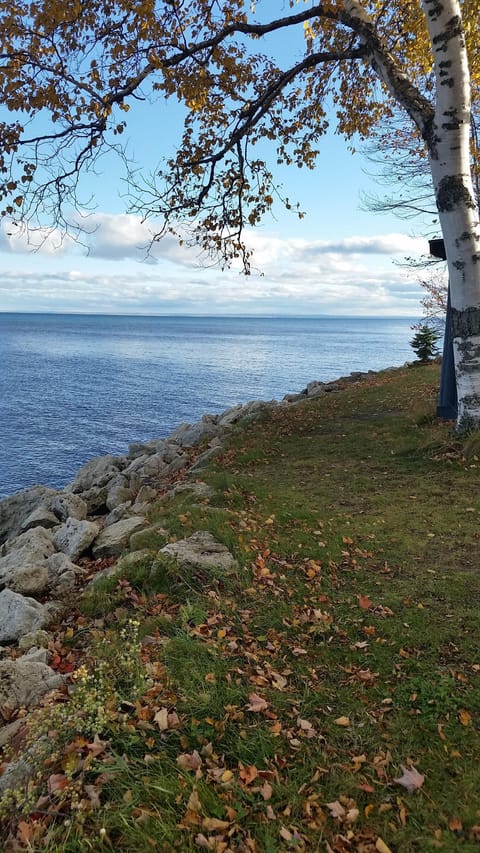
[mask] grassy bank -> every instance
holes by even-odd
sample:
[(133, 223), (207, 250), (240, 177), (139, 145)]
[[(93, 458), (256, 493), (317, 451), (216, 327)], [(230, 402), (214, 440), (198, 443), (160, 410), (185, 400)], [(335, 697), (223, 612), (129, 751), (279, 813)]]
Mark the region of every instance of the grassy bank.
[[(35, 764), (38, 773), (27, 792), (14, 790), (2, 804), (3, 835), (8, 850), (89, 851), (211, 850), (220, 853), (273, 853), (283, 851), (475, 851), (480, 845), (480, 693), (479, 500), (480, 442), (474, 437), (455, 440), (449, 427), (434, 420), (439, 369), (434, 365), (385, 373), (278, 412), (240, 428), (221, 457), (200, 476), (211, 488), (210, 497), (193, 497), (187, 492), (152, 506), (150, 530), (135, 535), (132, 547), (146, 549), (142, 558), (85, 594), (55, 635), (53, 667), (73, 673), (77, 692), (46, 705), (17, 733), (13, 747)], [(179, 572), (174, 563), (157, 555), (162, 544), (207, 529), (231, 550), (238, 563), (228, 574)]]

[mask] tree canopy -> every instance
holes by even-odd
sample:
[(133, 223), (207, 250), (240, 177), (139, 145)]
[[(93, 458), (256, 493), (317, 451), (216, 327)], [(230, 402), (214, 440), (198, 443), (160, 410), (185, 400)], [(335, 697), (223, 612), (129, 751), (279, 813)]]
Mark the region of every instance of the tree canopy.
[[(239, 256), (248, 272), (249, 257), (241, 238), (246, 225), (255, 226), (281, 195), (275, 179), (275, 164), (267, 163), (266, 144), (272, 145), (275, 161), (314, 169), (322, 139), (331, 123), (350, 145), (372, 136), (415, 157), (422, 147), (426, 154), (444, 239), (450, 279), (460, 427), (480, 426), (480, 231), (473, 175), (479, 159), (478, 138), (471, 130), (472, 105), (480, 102), (479, 0), (328, 0), (285, 3), (281, 15), (272, 0), (86, 0), (37, 0), (33, 2), (0, 0), (2, 43), (0, 54), (0, 100), (8, 112), (0, 128), (0, 213), (39, 225), (54, 223), (68, 228), (76, 205), (79, 175), (95, 165), (101, 153), (112, 148), (127, 160), (122, 140), (132, 102), (136, 99), (177, 99), (183, 106), (186, 121), (175, 153), (152, 174), (132, 175), (131, 209), (160, 224), (153, 240), (169, 230), (182, 236), (185, 221), (190, 223), (190, 239), (226, 263)], [(411, 121), (410, 131), (385, 135), (385, 124), (399, 107)]]
[[(424, 10), (418, 0), (300, 2), (284, 4), (282, 16), (277, 16), (278, 5), (266, 0), (246, 4), (243, 0), (112, 0), (1, 2), (0, 100), (9, 112), (0, 126), (0, 189), (4, 215), (28, 218), (33, 224), (68, 223), (76, 203), (79, 176), (109, 147), (123, 155), (122, 135), (128, 126), (128, 112), (134, 99), (176, 98), (185, 105), (185, 126), (176, 155), (155, 173), (136, 176), (132, 193), (132, 209), (161, 220), (171, 229), (190, 219), (195, 238), (204, 248), (229, 260), (240, 253), (249, 265), (240, 240), (245, 225), (255, 225), (281, 194), (275, 178), (275, 161), (313, 168), (329, 123), (349, 141), (378, 134), (382, 146), (382, 124), (399, 104), (414, 121), (407, 145), (417, 155), (419, 139), (434, 110), (435, 72)], [(461, 5), (468, 50), (474, 101), (480, 92), (480, 48), (478, 42), (478, 0), (465, 0)], [(407, 147), (404, 135), (387, 140), (389, 145)], [(266, 162), (264, 141), (273, 146), (273, 163)], [(287, 51), (285, 37), (279, 47), (278, 34), (287, 34), (293, 47)]]

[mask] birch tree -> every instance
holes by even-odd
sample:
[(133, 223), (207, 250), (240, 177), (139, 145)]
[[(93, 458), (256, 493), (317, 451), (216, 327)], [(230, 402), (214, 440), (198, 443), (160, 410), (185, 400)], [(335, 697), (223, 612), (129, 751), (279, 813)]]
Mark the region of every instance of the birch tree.
[[(471, 100), (478, 102), (480, 85), (479, 0), (331, 0), (284, 3), (281, 15), (272, 0), (106, 0), (14, 0), (0, 0), (0, 98), (5, 110), (0, 130), (0, 193), (5, 217), (41, 226), (53, 223), (66, 228), (79, 224), (73, 215), (82, 173), (96, 167), (99, 157), (109, 148), (125, 158), (122, 140), (128, 133), (128, 110), (139, 99), (147, 99), (154, 111), (156, 99), (177, 99), (184, 107), (186, 122), (175, 154), (152, 174), (136, 175), (131, 188), (131, 209), (161, 224), (153, 234), (155, 240), (170, 230), (185, 239), (185, 223), (190, 221), (189, 238), (227, 264), (240, 257), (247, 273), (251, 260), (242, 238), (246, 226), (254, 227), (278, 200), (294, 209), (275, 181), (275, 163), (315, 169), (322, 139), (330, 124), (352, 147), (358, 139), (380, 138), (384, 121), (400, 108), (411, 123), (411, 156), (424, 146), (447, 254), (452, 299), (459, 408), (458, 429), (480, 426), (480, 231), (472, 181), (471, 157), (478, 164), (478, 152), (470, 135)], [(267, 160), (267, 143), (273, 154), (271, 166)]]

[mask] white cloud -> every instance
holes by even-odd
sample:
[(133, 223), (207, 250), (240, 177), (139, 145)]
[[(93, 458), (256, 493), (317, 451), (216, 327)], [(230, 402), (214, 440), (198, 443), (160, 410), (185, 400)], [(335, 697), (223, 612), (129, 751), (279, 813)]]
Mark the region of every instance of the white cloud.
[(99, 312), (182, 312), (201, 313), (230, 312), (263, 313), (418, 314), (420, 289), (412, 274), (392, 263), (392, 259), (425, 252), (425, 241), (397, 233), (368, 236), (352, 236), (338, 241), (285, 239), (254, 230), (246, 235), (253, 252), (254, 274), (243, 278), (236, 269), (222, 273), (217, 269), (200, 269), (196, 250), (178, 244), (173, 237), (168, 236), (151, 247), (149, 262), (143, 264), (153, 229), (134, 215), (97, 213), (88, 218), (89, 257), (71, 239), (61, 242), (58, 232), (36, 234), (41, 241), (36, 254), (31, 253), (30, 235), (21, 229), (13, 233), (5, 226), (0, 231), (0, 248), (4, 261), (0, 263), (0, 310), (65, 310)]

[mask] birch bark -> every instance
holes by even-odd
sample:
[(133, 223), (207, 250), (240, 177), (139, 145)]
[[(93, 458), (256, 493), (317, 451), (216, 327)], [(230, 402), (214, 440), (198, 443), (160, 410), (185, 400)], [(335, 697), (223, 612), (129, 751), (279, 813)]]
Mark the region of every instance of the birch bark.
[(454, 352), (459, 409), (457, 427), (460, 431), (480, 427), (480, 228), (470, 166), (470, 78), (462, 24), (460, 3), (456, 0), (422, 0), (434, 55), (436, 82), (436, 105), (433, 119), (424, 130), (439, 216), (446, 250), (451, 292)]

